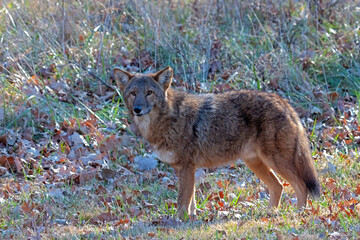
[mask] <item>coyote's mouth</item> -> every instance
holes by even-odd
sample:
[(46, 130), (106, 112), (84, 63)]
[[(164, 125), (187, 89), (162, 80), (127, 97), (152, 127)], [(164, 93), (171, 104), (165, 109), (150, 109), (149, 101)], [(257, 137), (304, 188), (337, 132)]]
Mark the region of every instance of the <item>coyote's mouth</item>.
[(142, 111), (138, 113), (137, 114), (134, 110), (134, 115), (138, 117), (140, 117), (147, 114), (152, 110), (150, 109), (146, 111)]

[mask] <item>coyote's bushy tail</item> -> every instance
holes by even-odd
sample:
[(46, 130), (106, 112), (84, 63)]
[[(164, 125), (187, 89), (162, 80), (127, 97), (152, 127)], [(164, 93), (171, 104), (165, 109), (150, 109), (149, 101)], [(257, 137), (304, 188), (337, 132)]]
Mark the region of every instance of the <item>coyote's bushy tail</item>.
[(318, 179), (316, 175), (311, 175), (313, 176), (308, 176), (304, 181), (306, 185), (306, 186), (313, 198), (319, 198), (320, 196), (321, 189), (320, 188), (320, 184)]
[[(321, 191), (320, 187), (320, 183), (318, 177), (308, 145), (307, 141), (298, 141), (299, 145), (297, 151), (298, 149), (298, 159), (296, 159), (296, 163), (299, 176), (302, 178), (309, 192), (312, 196), (313, 198), (317, 198), (320, 197)], [(307, 138), (304, 135), (305, 139)]]

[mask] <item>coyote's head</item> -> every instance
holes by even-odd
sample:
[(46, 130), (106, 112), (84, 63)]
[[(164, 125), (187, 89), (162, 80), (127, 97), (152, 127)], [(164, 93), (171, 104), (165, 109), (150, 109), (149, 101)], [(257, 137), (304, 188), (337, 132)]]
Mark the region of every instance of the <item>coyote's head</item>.
[(156, 73), (140, 74), (132, 74), (128, 72), (122, 70), (118, 68), (114, 68), (114, 76), (117, 84), (122, 92), (125, 103), (131, 115), (141, 116), (150, 113), (154, 109), (159, 108), (163, 108), (166, 101), (166, 92), (170, 86), (172, 81), (173, 71), (170, 67), (167, 67)]

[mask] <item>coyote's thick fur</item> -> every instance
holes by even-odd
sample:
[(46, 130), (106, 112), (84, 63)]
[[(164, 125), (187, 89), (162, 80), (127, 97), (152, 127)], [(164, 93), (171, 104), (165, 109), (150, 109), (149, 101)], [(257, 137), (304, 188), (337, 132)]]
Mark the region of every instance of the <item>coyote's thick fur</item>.
[(256, 91), (242, 90), (216, 94), (192, 94), (170, 88), (173, 74), (172, 68), (168, 67), (156, 73), (142, 74), (133, 74), (114, 67), (114, 74), (116, 81), (122, 92), (125, 103), (131, 118), (142, 136), (149, 142), (160, 159), (173, 167), (179, 180), (178, 209), (178, 216), (181, 220), (195, 213), (195, 169), (201, 167), (212, 167), (226, 164), (240, 159), (269, 187), (270, 199), (269, 207), (277, 207), (284, 187), (273, 172), (274, 171), (287, 180), (296, 191), (298, 208), (306, 206), (308, 192), (316, 196), (320, 196), (320, 186), (311, 155), (306, 133), (295, 111), (287, 102), (276, 94)]

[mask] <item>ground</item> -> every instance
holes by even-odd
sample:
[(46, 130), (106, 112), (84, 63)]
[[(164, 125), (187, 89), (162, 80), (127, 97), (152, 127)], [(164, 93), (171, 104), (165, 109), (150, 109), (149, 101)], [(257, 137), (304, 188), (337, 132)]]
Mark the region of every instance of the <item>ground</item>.
[[(0, 238), (5, 239), (277, 239), (357, 239), (360, 234), (360, 132), (359, 119), (360, 74), (359, 29), (360, 5), (355, 1), (284, 1), (279, 0), (221, 1), (142, 1), (66, 1), (28, 0), (16, 1), (4, 0), (0, 8)], [(296, 210), (296, 199), (293, 189), (284, 181), (285, 190), (279, 210), (267, 211), (268, 189), (241, 161), (221, 168), (199, 170), (196, 195), (198, 211), (197, 217), (181, 223), (176, 218), (177, 179), (172, 168), (156, 159), (147, 143), (141, 138), (134, 135), (119, 91), (115, 86), (111, 70), (115, 66), (133, 72), (153, 72), (167, 66), (174, 68), (174, 87), (196, 93), (226, 91), (232, 89), (255, 89), (276, 93), (288, 100), (298, 113), (308, 133), (315, 166), (319, 174), (322, 189), (320, 199), (309, 198), (308, 207), (303, 211)]]

